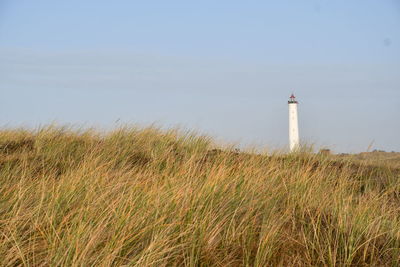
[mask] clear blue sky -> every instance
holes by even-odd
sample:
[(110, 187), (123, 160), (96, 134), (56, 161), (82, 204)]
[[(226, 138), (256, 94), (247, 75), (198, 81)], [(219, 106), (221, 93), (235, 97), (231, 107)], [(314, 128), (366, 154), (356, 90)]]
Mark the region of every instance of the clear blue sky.
[(100, 1), (0, 0), (0, 123), (1, 127), (36, 126), (52, 122), (108, 128), (116, 127), (122, 123), (157, 124), (168, 127), (178, 125), (215, 136), (221, 140), (278, 147), (287, 145), (287, 98), (293, 92), (299, 97), (300, 136), (306, 142), (329, 147), (338, 152), (364, 152), (372, 142), (372, 149), (400, 150), (400, 0), (272, 1)]

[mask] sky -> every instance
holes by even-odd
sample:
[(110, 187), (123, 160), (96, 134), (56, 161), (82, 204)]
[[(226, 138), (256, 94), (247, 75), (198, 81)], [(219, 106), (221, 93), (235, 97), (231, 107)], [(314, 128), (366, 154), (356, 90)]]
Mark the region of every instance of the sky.
[(316, 148), (327, 147), (338, 153), (355, 153), (370, 150), (400, 151), (400, 0), (306, 0), (244, 1), (232, 0), (174, 1), (108, 1), (0, 0), (0, 128), (37, 127), (52, 123), (77, 126), (110, 129), (126, 124), (150, 125), (154, 123), (163, 128), (178, 127), (194, 130), (214, 137), (221, 142), (277, 149), (288, 147), (288, 98), (292, 92), (298, 97), (299, 105), (300, 137), (303, 143), (314, 144)]

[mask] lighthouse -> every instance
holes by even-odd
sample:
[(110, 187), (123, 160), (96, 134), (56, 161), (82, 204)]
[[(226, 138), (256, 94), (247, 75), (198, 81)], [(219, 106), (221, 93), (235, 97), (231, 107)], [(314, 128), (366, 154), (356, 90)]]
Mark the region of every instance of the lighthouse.
[(296, 100), (295, 96), (292, 94), (289, 99), (288, 103), (289, 109), (289, 141), (290, 151), (293, 152), (299, 149), (299, 138), (298, 117), (298, 113), (297, 109), (298, 103)]

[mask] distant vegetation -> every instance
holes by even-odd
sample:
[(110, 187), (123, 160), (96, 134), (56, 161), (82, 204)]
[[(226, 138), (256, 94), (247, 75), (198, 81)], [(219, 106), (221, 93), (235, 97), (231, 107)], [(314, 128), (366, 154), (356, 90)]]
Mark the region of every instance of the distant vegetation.
[(210, 138), (176, 131), (162, 131), (153, 128), (139, 129), (122, 129), (103, 134), (93, 131), (75, 131), (63, 128), (51, 127), (35, 131), (19, 130), (0, 130), (0, 264), (4, 266), (274, 266), (356, 266), (364, 265), (395, 266), (400, 262), (400, 170), (393, 165), (374, 165), (350, 158), (342, 159), (328, 155), (307, 153), (264, 155), (240, 152), (233, 149), (217, 149)]
[(400, 153), (392, 151), (393, 152), (387, 152), (380, 150), (375, 150), (371, 152), (364, 152), (357, 154), (340, 154), (335, 156), (338, 157), (342, 159), (350, 160), (361, 163), (378, 166), (385, 166), (397, 168), (400, 168)]

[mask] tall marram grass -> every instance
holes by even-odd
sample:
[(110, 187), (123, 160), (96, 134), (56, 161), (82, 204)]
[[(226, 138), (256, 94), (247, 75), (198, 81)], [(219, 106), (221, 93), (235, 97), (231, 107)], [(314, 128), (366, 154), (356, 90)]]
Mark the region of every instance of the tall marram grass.
[(230, 149), (217, 149), (210, 138), (177, 131), (162, 131), (154, 128), (138, 129), (125, 128), (109, 133), (99, 133), (95, 131), (76, 131), (64, 128), (48, 127), (36, 131), (20, 130), (0, 130), (0, 265), (5, 266), (254, 266), (397, 266), (400, 260), (400, 178), (398, 170), (334, 160), (310, 153), (264, 155), (240, 152)]

